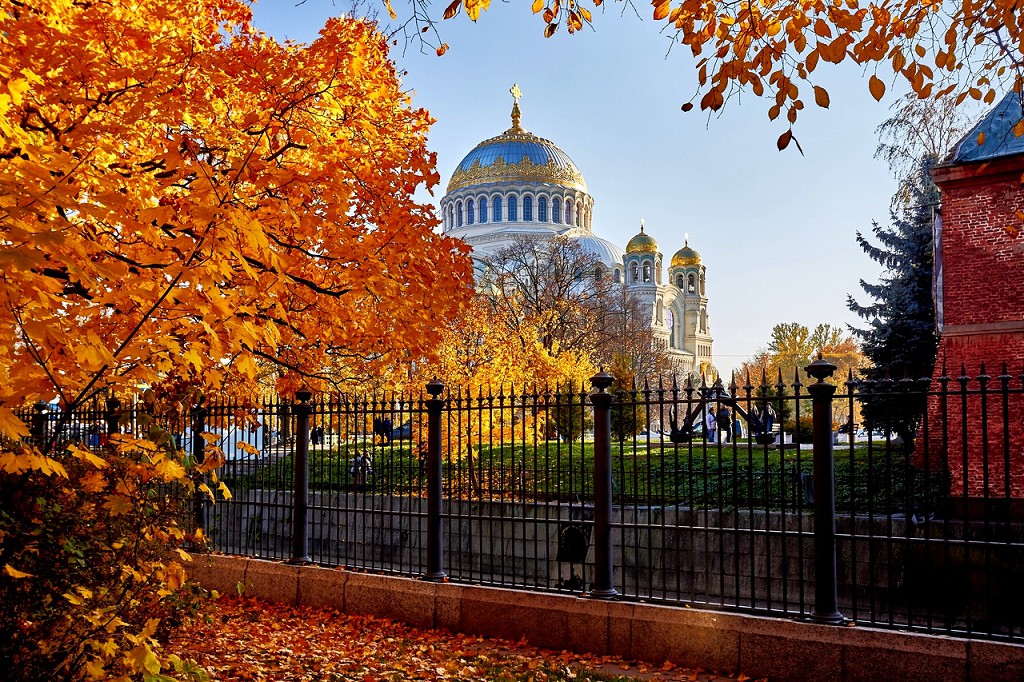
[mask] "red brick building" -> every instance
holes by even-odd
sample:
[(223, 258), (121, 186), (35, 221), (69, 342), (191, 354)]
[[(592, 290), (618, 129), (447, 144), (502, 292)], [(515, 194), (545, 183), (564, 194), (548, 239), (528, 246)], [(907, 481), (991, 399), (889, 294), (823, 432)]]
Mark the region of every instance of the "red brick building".
[(1024, 498), (1024, 403), (1018, 394), (1005, 401), (999, 394), (983, 399), (973, 392), (982, 387), (982, 366), (990, 388), (1001, 388), (1004, 362), (1013, 388), (1020, 389), (1024, 367), (1024, 136), (1014, 136), (1013, 128), (1022, 120), (1021, 96), (1011, 92), (956, 146), (948, 162), (931, 173), (942, 194), (941, 218), (936, 221), (935, 288), (940, 341), (934, 377), (950, 376), (949, 391), (961, 392), (960, 375), (967, 376), (967, 422), (964, 426), (961, 396), (943, 401), (934, 398), (929, 404), (928, 439), (933, 448), (945, 441), (953, 495), (981, 500), (1008, 502), (1007, 498)]

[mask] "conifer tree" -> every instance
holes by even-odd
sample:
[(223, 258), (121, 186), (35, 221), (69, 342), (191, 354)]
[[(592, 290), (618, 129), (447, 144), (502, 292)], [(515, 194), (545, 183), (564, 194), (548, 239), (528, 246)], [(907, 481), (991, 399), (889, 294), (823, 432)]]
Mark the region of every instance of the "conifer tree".
[[(933, 226), (940, 199), (938, 188), (930, 180), (929, 170), (934, 164), (934, 156), (922, 159), (913, 180), (902, 184), (908, 195), (903, 207), (892, 209), (892, 225), (887, 227), (874, 223), (872, 230), (877, 246), (858, 231), (857, 242), (869, 257), (884, 267), (885, 271), (876, 285), (860, 280), (861, 287), (873, 301), (864, 305), (848, 295), (848, 308), (868, 323), (864, 329), (851, 328), (873, 366), (864, 373), (871, 379), (918, 379), (930, 375), (936, 356), (938, 342), (934, 321), (934, 304), (932, 296)], [(908, 446), (925, 406), (925, 397), (916, 395), (897, 394), (889, 396), (877, 395), (865, 404), (864, 413), (871, 427), (896, 432)]]

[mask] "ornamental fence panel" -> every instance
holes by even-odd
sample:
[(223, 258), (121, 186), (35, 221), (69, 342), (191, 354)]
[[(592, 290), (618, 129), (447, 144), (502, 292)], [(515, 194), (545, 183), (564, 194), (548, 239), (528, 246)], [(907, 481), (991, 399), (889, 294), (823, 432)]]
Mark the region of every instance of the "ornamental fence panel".
[(301, 392), (244, 405), (209, 398), (179, 413), (156, 415), (143, 397), (98, 402), (68, 411), (40, 402), (23, 412), (32, 440), (59, 458), (70, 441), (101, 449), (117, 434), (142, 435), (187, 454), (186, 462), (222, 456), (216, 479), (200, 476), (187, 523), (203, 529), (213, 549), (227, 553), (458, 582), (757, 613), (836, 624), (849, 622), (958, 636), (1024, 641), (1024, 374), (985, 374), (875, 380), (830, 377), (833, 367), (821, 359), (807, 368), (809, 377), (708, 384), (670, 381), (620, 388), (602, 372), (588, 386), (469, 388), (431, 382), (424, 393), (357, 396)]

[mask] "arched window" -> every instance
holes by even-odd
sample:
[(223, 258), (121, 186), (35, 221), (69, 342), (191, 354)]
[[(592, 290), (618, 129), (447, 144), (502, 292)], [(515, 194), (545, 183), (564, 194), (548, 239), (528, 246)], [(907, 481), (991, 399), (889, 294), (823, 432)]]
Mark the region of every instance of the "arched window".
[(676, 278), (676, 285), (679, 289), (683, 289), (685, 285), (685, 281), (683, 275), (679, 274)]
[(651, 282), (651, 276), (652, 276), (650, 263), (644, 263), (643, 268), (643, 282)]
[(570, 200), (566, 198), (565, 205), (565, 222), (568, 226), (573, 224), (572, 217), (572, 204)]
[(621, 273), (620, 271), (617, 267), (614, 271), (613, 277), (613, 281), (616, 283), (620, 283), (621, 281)]
[(561, 223), (561, 202), (555, 198), (552, 203), (552, 217), (554, 223)]
[(457, 224), (460, 228), (463, 224), (463, 209), (461, 201), (456, 204), (457, 218)]
[(474, 199), (469, 199), (467, 203), (467, 222), (470, 226), (475, 222), (474, 214), (475, 216), (474, 207)]
[(639, 281), (639, 266), (633, 262), (631, 270), (631, 282), (635, 283)]
[(487, 223), (487, 199), (482, 197), (479, 201), (479, 207), (480, 223)]
[(695, 293), (696, 290), (695, 285), (695, 277), (692, 273), (688, 276), (688, 280), (687, 289), (688, 293)]
[(518, 214), (517, 197), (513, 195), (508, 197), (508, 222), (518, 222)]
[(524, 197), (523, 206), (523, 221), (529, 222), (533, 220), (533, 201), (531, 196), (528, 195)]
[(454, 205), (449, 204), (448, 213), (448, 228), (449, 230), (455, 227), (455, 212)]
[(492, 217), (493, 222), (502, 222), (502, 204), (500, 196), (494, 198), (493, 202)]
[(575, 217), (575, 226), (579, 227), (581, 224), (581, 206), (577, 204), (576, 208)]
[(596, 266), (594, 275), (595, 281), (599, 282), (603, 280), (604, 273), (602, 266)]
[(543, 222), (548, 222), (547, 211), (547, 198), (542, 196), (538, 199), (538, 221)]

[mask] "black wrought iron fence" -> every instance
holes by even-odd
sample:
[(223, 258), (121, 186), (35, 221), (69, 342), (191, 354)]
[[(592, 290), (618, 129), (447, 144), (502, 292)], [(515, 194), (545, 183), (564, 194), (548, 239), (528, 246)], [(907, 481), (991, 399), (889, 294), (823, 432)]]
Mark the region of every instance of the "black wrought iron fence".
[[(432, 382), (424, 394), (357, 397), (300, 394), (244, 407), (211, 399), (174, 419), (147, 417), (145, 405), (106, 401), (68, 416), (42, 403), (24, 415), (35, 439), (74, 440), (101, 448), (113, 432), (155, 436), (200, 460), (215, 444), (226, 459), (219, 472), (232, 498), (213, 487), (195, 500), (194, 517), (219, 551), (473, 583), (738, 610), (838, 623), (846, 620), (948, 634), (1021, 640), (1024, 589), (1024, 374), (978, 375), (874, 382), (828, 379), (832, 366), (820, 361), (808, 368), (814, 377), (725, 385), (668, 382), (611, 393), (607, 374), (594, 377), (592, 387), (465, 389)], [(909, 413), (915, 416), (899, 422), (890, 415)]]

